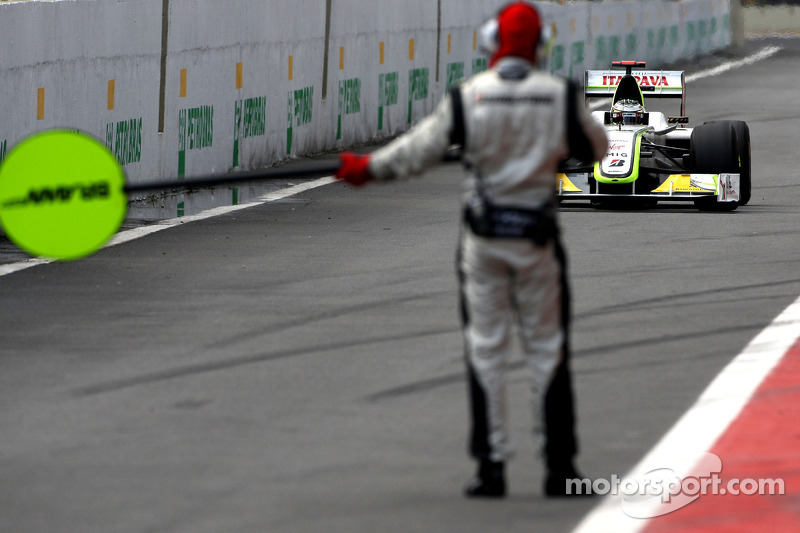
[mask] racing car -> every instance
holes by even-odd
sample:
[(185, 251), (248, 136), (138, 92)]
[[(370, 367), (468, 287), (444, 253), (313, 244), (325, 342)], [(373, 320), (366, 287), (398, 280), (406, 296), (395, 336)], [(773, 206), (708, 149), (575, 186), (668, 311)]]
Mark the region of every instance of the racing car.
[[(730, 211), (748, 203), (751, 193), (751, 157), (749, 128), (745, 122), (732, 120), (712, 121), (690, 128), (687, 114), (684, 71), (646, 70), (646, 63), (639, 61), (613, 61), (611, 70), (587, 70), (585, 74), (584, 95), (587, 103), (594, 98), (611, 98), (611, 107), (591, 113), (593, 118), (605, 126), (609, 141), (608, 153), (602, 161), (589, 166), (572, 158), (563, 164), (558, 175), (557, 190), (559, 201), (588, 200), (594, 205), (627, 203), (653, 205), (660, 201), (689, 201), (702, 211)], [(649, 98), (680, 99), (680, 114), (674, 117), (645, 109), (644, 94)]]

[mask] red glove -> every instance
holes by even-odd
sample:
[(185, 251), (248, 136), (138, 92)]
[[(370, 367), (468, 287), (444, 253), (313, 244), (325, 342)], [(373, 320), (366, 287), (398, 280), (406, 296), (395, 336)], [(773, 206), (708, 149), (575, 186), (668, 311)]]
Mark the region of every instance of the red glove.
[(340, 157), (341, 165), (335, 175), (337, 179), (342, 180), (354, 186), (358, 187), (362, 186), (371, 181), (374, 180), (374, 176), (369, 172), (368, 167), (370, 159), (370, 155), (360, 155), (350, 152), (341, 152)]

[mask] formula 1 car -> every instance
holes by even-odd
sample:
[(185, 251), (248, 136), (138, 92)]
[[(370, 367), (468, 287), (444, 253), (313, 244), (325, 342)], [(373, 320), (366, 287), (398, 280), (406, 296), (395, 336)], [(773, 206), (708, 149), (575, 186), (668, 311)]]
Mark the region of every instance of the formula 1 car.
[[(589, 200), (593, 205), (626, 203), (652, 205), (660, 201), (690, 201), (701, 210), (730, 211), (748, 203), (751, 193), (751, 169), (749, 128), (744, 121), (710, 121), (693, 128), (687, 127), (685, 77), (683, 71), (643, 70), (647, 64), (636, 61), (613, 61), (611, 70), (586, 70), (584, 93), (586, 101), (599, 97), (612, 97), (610, 110), (592, 111), (592, 117), (605, 126), (609, 141), (608, 153), (603, 160), (593, 165), (587, 165), (573, 159), (567, 160), (560, 169), (557, 181), (557, 194), (560, 202), (574, 199)], [(667, 116), (661, 112), (647, 112), (644, 106), (644, 94), (649, 98), (680, 98), (680, 116)]]

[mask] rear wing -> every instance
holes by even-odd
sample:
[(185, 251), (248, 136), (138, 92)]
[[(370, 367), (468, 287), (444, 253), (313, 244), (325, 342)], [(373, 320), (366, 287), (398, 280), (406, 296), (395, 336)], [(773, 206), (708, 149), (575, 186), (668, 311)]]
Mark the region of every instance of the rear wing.
[[(683, 71), (647, 70), (640, 70), (630, 69), (630, 73), (636, 79), (645, 98), (675, 98), (681, 100), (681, 115), (685, 117), (685, 76)], [(613, 97), (620, 80), (627, 72), (616, 70), (586, 70), (585, 75), (584, 91), (585, 97), (600, 96)], [(644, 66), (643, 62), (636, 65)]]

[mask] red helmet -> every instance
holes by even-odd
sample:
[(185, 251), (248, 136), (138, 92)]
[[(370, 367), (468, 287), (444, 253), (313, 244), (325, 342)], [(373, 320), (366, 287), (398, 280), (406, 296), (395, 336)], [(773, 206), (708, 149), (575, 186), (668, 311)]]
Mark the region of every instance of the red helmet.
[(490, 55), (490, 66), (505, 56), (515, 56), (524, 58), (535, 64), (538, 59), (537, 53), (542, 34), (542, 27), (541, 18), (537, 10), (531, 3), (523, 1), (517, 1), (503, 7), (495, 18), (486, 23), (481, 30), (483, 46)]

